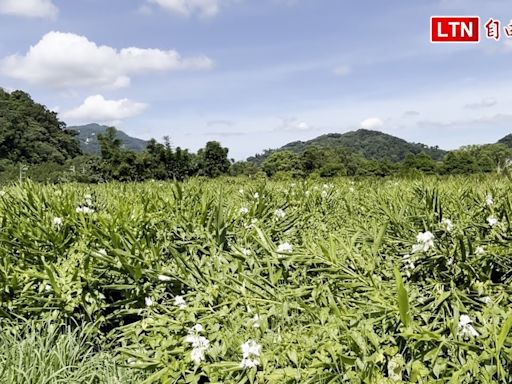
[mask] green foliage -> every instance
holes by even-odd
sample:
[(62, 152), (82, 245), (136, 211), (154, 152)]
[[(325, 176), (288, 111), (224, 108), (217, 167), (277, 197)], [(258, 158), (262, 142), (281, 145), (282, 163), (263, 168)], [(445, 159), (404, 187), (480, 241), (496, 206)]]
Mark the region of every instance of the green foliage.
[(59, 121), (56, 113), (49, 110), (44, 106), (34, 102), (29, 95), (21, 91), (15, 91), (9, 94), (0, 88), (0, 160), (4, 159), (12, 163), (40, 164), (46, 162), (63, 164), (66, 160), (81, 154), (80, 148), (74, 137), (74, 132), (65, 129), (65, 124)]
[(278, 172), (289, 172), (296, 171), (300, 170), (300, 165), (299, 156), (293, 152), (289, 151), (283, 151), (279, 152), (272, 153), (262, 164), (262, 169), (268, 176), (272, 176)]
[(85, 326), (74, 329), (72, 327), (57, 323), (44, 323), (30, 322), (20, 326), (19, 324), (2, 322), (2, 332), (0, 332), (0, 384), (57, 384), (62, 383), (77, 384), (82, 383), (89, 384), (104, 383), (113, 384), (117, 383), (136, 384), (144, 380), (145, 376), (139, 372), (123, 368), (115, 363), (112, 354), (102, 351), (90, 333), (90, 327)]
[(258, 172), (259, 168), (253, 163), (245, 161), (239, 161), (233, 163), (230, 168), (229, 173), (232, 176), (253, 176)]
[(308, 148), (314, 146), (322, 148), (332, 148), (336, 149), (343, 148), (347, 149), (362, 156), (368, 160), (387, 160), (395, 162), (403, 161), (408, 153), (417, 154), (424, 152), (434, 159), (439, 160), (444, 156), (445, 152), (436, 147), (431, 147), (421, 144), (410, 143), (404, 140), (381, 132), (362, 129), (342, 134), (329, 134), (320, 136), (312, 140), (305, 142), (301, 141), (290, 143), (275, 151), (268, 151), (262, 155), (251, 158), (248, 160), (260, 164), (269, 156), (274, 152), (281, 151), (291, 151), (297, 153), (302, 153)]
[(223, 147), (217, 141), (212, 141), (207, 143), (205, 148), (199, 150), (197, 155), (198, 169), (198, 173), (200, 176), (215, 177), (226, 174), (230, 167), (230, 162), (228, 159), (228, 149)]
[[(422, 178), (415, 181), (366, 179), (355, 182), (339, 178), (326, 185), (323, 181), (275, 181), (223, 178), (213, 180), (194, 178), (182, 183), (103, 184), (97, 185), (68, 184), (43, 186), (30, 183), (4, 188), (0, 196), (0, 316), (16, 322), (19, 317), (44, 320), (56, 324), (88, 323), (86, 331), (110, 350), (94, 346), (95, 355), (86, 356), (80, 361), (109, 361), (105, 354), (114, 354), (119, 364), (143, 371), (148, 383), (189, 383), (212, 382), (236, 383), (409, 382), (508, 382), (512, 367), (511, 294), (510, 228), (512, 190), (509, 181), (489, 176), (476, 178)], [(242, 368), (241, 345), (251, 339), (261, 346), (256, 368)], [(210, 340), (198, 364), (192, 360), (191, 334)], [(33, 372), (45, 372), (43, 360), (33, 358)], [(429, 231), (433, 242), (425, 245), (417, 235)], [(1, 348), (0, 361), (11, 354), (11, 348)], [(59, 344), (54, 341), (43, 346), (47, 351)], [(190, 331), (197, 324), (202, 324), (202, 331)], [(489, 217), (498, 219), (491, 227)]]

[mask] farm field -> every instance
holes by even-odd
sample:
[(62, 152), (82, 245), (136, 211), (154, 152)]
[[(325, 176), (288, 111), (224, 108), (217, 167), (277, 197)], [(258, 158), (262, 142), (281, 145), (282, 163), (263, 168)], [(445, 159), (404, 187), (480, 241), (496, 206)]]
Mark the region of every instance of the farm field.
[(512, 229), (512, 189), (509, 179), (494, 176), (408, 179), (273, 181), (240, 178), (194, 179), (181, 183), (104, 184), (100, 185), (63, 184), (47, 186), (29, 183), (0, 189), (0, 383), (395, 383), (472, 383), (511, 382), (512, 358)]

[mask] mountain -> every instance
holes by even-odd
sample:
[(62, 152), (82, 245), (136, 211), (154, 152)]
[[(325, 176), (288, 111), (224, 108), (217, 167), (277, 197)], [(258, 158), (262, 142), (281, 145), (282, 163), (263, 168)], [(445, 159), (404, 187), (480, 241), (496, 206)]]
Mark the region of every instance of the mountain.
[(17, 163), (38, 164), (46, 162), (63, 163), (68, 159), (73, 158), (81, 154), (80, 148), (75, 139), (74, 133), (66, 129), (66, 125), (58, 119), (57, 114), (44, 106), (33, 101), (29, 94), (19, 91), (8, 92), (0, 88), (0, 164)]
[(503, 144), (510, 148), (512, 148), (512, 134), (509, 134), (501, 139), (496, 143), (501, 144)]
[[(78, 132), (77, 139), (80, 144), (81, 149), (84, 153), (96, 155), (100, 154), (100, 146), (96, 135), (105, 133), (107, 126), (96, 124), (87, 124), (89, 125), (67, 127), (71, 130)], [(117, 137), (123, 142), (123, 148), (134, 151), (139, 152), (143, 151), (149, 142), (136, 138), (132, 137), (123, 132), (118, 130), (117, 133)]]
[(389, 160), (395, 162), (403, 161), (408, 153), (418, 154), (424, 152), (429, 155), (435, 160), (441, 160), (447, 152), (436, 147), (430, 147), (424, 144), (418, 143), (411, 143), (397, 137), (377, 131), (362, 129), (341, 134), (335, 133), (323, 135), (308, 141), (298, 141), (290, 143), (276, 150), (270, 150), (261, 155), (257, 155), (248, 159), (249, 162), (260, 163), (273, 152), (286, 150), (300, 153), (310, 146), (342, 148), (346, 148), (358, 153), (367, 159), (376, 160)]

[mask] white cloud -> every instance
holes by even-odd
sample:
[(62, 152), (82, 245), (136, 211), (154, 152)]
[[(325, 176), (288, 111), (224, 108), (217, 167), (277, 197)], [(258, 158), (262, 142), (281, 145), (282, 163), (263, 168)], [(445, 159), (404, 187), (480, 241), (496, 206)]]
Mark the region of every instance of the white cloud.
[(333, 70), (334, 74), (338, 76), (345, 76), (349, 75), (352, 71), (351, 67), (343, 65), (337, 67)]
[(219, 12), (220, 8), (220, 4), (221, 0), (148, 0), (149, 3), (155, 4), (171, 12), (183, 15), (184, 16), (189, 16), (196, 13), (203, 17), (210, 17), (214, 16)]
[(0, 71), (10, 77), (26, 81), (33, 84), (39, 84), (51, 86), (57, 88), (68, 88), (82, 86), (96, 86), (116, 88), (124, 87), (130, 84), (130, 75), (151, 72), (185, 70), (199, 70), (210, 69), (213, 65), (212, 60), (205, 56), (182, 58), (179, 53), (173, 50), (145, 49), (130, 47), (119, 50), (105, 45), (100, 46), (80, 35), (52, 31), (48, 33), (24, 55), (13, 55), (0, 60)]
[(403, 117), (407, 118), (420, 116), (420, 112), (413, 110), (408, 110), (403, 113)]
[(486, 98), (476, 103), (465, 104), (465, 108), (470, 109), (476, 109), (489, 108), (494, 106), (497, 104), (497, 100), (494, 98)]
[(383, 122), (380, 118), (368, 118), (361, 122), (360, 126), (364, 129), (372, 130), (376, 130), (383, 127), (384, 123)]
[(282, 123), (278, 130), (295, 132), (306, 131), (312, 130), (312, 127), (306, 122), (305, 121), (294, 118), (285, 118), (287, 119), (282, 119)]
[(225, 126), (230, 127), (235, 125), (235, 122), (230, 120), (222, 120), (218, 119), (220, 120), (213, 120), (207, 121), (206, 125), (209, 127), (216, 126)]
[(146, 104), (133, 101), (128, 99), (112, 100), (105, 99), (102, 95), (94, 95), (86, 98), (82, 105), (74, 109), (65, 112), (61, 115), (64, 119), (76, 122), (91, 122), (104, 123), (118, 121), (139, 115), (146, 110), (147, 106)]
[(0, 0), (0, 14), (11, 15), (34, 18), (55, 18), (58, 14), (58, 8), (53, 4), (52, 0)]

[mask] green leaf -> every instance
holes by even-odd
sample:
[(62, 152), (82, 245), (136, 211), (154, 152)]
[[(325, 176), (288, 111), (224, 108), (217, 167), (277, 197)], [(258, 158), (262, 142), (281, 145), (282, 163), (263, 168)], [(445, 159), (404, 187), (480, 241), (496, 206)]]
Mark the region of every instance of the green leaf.
[(400, 313), (400, 317), (402, 322), (405, 327), (408, 327), (410, 323), (409, 304), (408, 294), (406, 289), (404, 285), (403, 279), (401, 274), (397, 267), (395, 267), (394, 272), (396, 280), (397, 288), (398, 300), (398, 304)]

